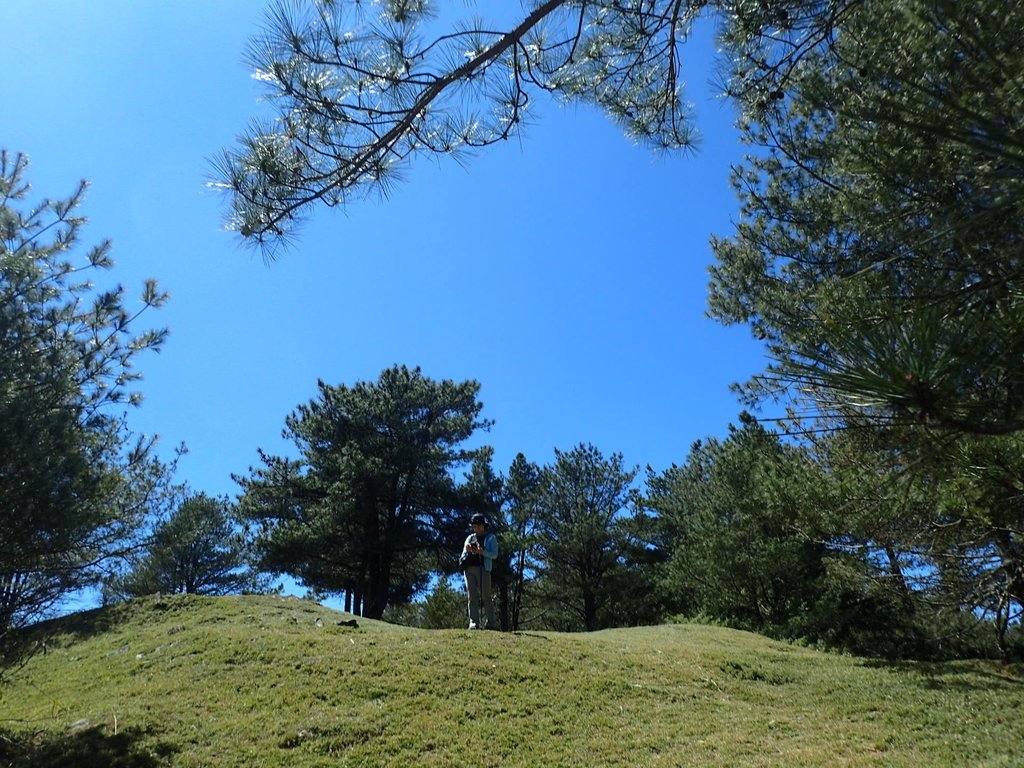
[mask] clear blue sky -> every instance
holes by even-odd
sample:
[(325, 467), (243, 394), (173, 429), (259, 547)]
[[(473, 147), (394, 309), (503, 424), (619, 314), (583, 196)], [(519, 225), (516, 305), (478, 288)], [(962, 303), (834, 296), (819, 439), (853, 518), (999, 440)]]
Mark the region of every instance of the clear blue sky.
[(84, 207), (86, 244), (112, 238), (117, 266), (108, 277), (136, 294), (149, 276), (172, 294), (167, 308), (145, 316), (143, 325), (168, 326), (172, 332), (162, 353), (139, 359), (145, 403), (129, 415), (135, 431), (158, 434), (164, 455), (181, 441), (191, 449), (179, 467), (179, 479), (206, 493), (236, 495), (231, 473), (244, 473), (257, 459), (256, 448), (285, 453), (280, 434), (285, 416), (314, 396), (317, 378), (336, 384), (372, 380), (394, 363), (420, 366), (430, 378), (477, 379), (486, 416), (497, 422), (484, 440), (496, 448), (495, 470), (505, 471), (518, 451), (540, 464), (583, 441), (659, 470), (683, 461), (693, 440), (723, 433), (741, 408), (727, 387), (764, 367), (763, 352), (745, 328), (725, 328), (704, 316), (711, 234), (728, 235), (738, 207), (727, 169), (742, 156), (728, 107), (709, 84), (710, 30), (692, 42), (685, 78), (704, 139), (696, 156), (660, 156), (630, 142), (610, 120), (588, 108), (562, 107), (541, 98), (525, 136), (469, 158), (468, 164), (420, 160), (387, 200), (316, 212), (294, 248), (270, 266), (222, 228), (224, 202), (206, 187), (210, 158), (234, 139), (258, 112), (259, 87), (242, 63), (245, 44), (258, 29), (266, 5), (260, 0), (5, 0), (0, 6), (6, 63), (0, 68), (0, 146), (31, 156), (30, 180), (38, 197), (64, 197), (82, 177), (93, 183)]

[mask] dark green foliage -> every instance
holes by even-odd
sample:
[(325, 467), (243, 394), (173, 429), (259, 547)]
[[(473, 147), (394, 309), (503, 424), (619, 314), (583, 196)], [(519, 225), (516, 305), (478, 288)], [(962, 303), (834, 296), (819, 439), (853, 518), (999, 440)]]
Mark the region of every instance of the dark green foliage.
[(801, 518), (811, 519), (824, 476), (801, 449), (784, 444), (779, 438), (748, 418), (740, 429), (732, 428), (728, 439), (695, 443), (684, 466), (670, 469), (652, 485), (655, 492), (646, 501), (653, 512), (671, 556), (661, 570), (669, 610), (709, 617), (752, 630), (782, 634), (787, 625), (814, 605), (818, 598), (817, 583), (822, 576), (825, 548), (801, 530)]
[(502, 484), (502, 503), (499, 510), (499, 554), (492, 577), (495, 584), (502, 629), (516, 631), (523, 621), (523, 606), (537, 569), (537, 496), (540, 485), (540, 467), (528, 461), (521, 452), (514, 459)]
[(935, 642), (944, 649), (961, 642), (951, 636), (962, 630), (976, 638), (973, 623), (958, 620), (961, 614), (985, 619), (985, 645), (973, 644), (975, 654), (1010, 653), (1004, 641), (1008, 628), (1020, 618), (1022, 554), (1018, 536), (1024, 522), (1017, 489), (1022, 454), (1020, 436), (947, 436), (929, 441), (906, 440), (901, 451), (894, 449), (892, 433), (861, 430), (836, 433), (821, 442), (821, 457), (831, 467), (838, 493), (837, 503), (822, 524), (825, 529), (879, 564), (877, 585), (892, 593), (896, 602), (914, 614), (907, 619), (927, 632), (936, 627)]
[(242, 531), (234, 519), (234, 510), (226, 500), (213, 498), (201, 493), (184, 499), (168, 518), (158, 523), (141, 556), (131, 558), (128, 572), (107, 582), (104, 591), (107, 599), (125, 599), (158, 593), (167, 594), (183, 593), (215, 596), (261, 590), (262, 582), (248, 567), (246, 543)]
[(90, 281), (113, 266), (107, 241), (73, 258), (85, 220), (78, 211), (86, 188), (84, 181), (69, 199), (28, 203), (29, 186), (24, 179), (27, 158), (0, 154), (0, 630), (40, 617), (69, 593), (96, 582), (101, 564), (125, 549), (157, 486), (166, 480), (166, 468), (149, 458), (150, 443), (134, 437), (126, 425), (125, 408), (142, 397), (130, 387), (141, 375), (132, 368), (139, 352), (161, 347), (166, 331), (132, 332), (140, 312), (160, 305), (165, 299), (151, 280), (145, 285), (138, 311), (130, 313), (122, 287), (100, 290)]
[(567, 453), (556, 449), (554, 463), (543, 468), (539, 478), (536, 501), (537, 532), (536, 537), (539, 565), (537, 585), (547, 612), (544, 624), (562, 629), (583, 629), (588, 631), (616, 624), (616, 617), (609, 614), (612, 580), (624, 567), (622, 560), (625, 543), (621, 523), (632, 496), (631, 486), (637, 470), (624, 468), (622, 454), (613, 454), (607, 458), (594, 446), (581, 444)]
[(449, 581), (445, 579), (440, 579), (425, 600), (423, 606), (423, 617), (421, 626), (426, 629), (439, 629), (460, 628), (466, 624), (467, 596), (464, 590), (454, 589)]
[(355, 612), (379, 618), (390, 601), (404, 602), (426, 584), (429, 571), (449, 566), (467, 517), (466, 498), (452, 478), (457, 469), (471, 465), (482, 452), (459, 447), (479, 429), (489, 429), (489, 422), (480, 419), (477, 382), (433, 381), (416, 369), (399, 366), (383, 371), (378, 381), (336, 386), (318, 382), (319, 396), (287, 417), (285, 435), (296, 444), (299, 458), (289, 459), (260, 453), (264, 466), (239, 479), (244, 489), (239, 512), (254, 525), (263, 568), (292, 575), (310, 587), (327, 592), (348, 592)]
[[(848, 449), (859, 442), (851, 432), (832, 436), (819, 446), (819, 455), (787, 442), (744, 415), (742, 428), (733, 428), (728, 438), (695, 443), (685, 465), (648, 477), (646, 503), (650, 513), (633, 521), (653, 549), (663, 552), (664, 563), (652, 558), (664, 611), (861, 654), (897, 658), (940, 659), (971, 657), (1011, 658), (1019, 651), (1011, 589), (1015, 563), (1001, 558), (983, 514), (972, 521), (963, 488), (963, 470), (925, 486), (914, 484), (915, 474), (893, 474), (848, 463), (851, 455), (864, 459), (868, 454)], [(947, 510), (944, 525), (929, 525), (937, 509)]]
[[(1024, 215), (1024, 102), (1019, 97), (1024, 58), (1016, 32), (1024, 23), (1024, 3), (993, 0), (965, 3), (913, 1), (841, 4), (840, 34), (821, 38), (789, 71), (782, 96), (767, 105), (755, 90), (745, 95), (744, 138), (759, 150), (734, 174), (743, 214), (733, 236), (713, 243), (718, 262), (712, 271), (711, 310), (722, 321), (747, 323), (766, 341), (773, 364), (746, 391), (753, 400), (786, 388), (829, 428), (848, 428), (851, 435), (827, 448), (828, 464), (846, 492), (827, 526), (831, 533), (879, 562), (880, 574), (900, 600), (923, 598), (931, 608), (909, 620), (928, 628), (932, 609), (951, 617), (978, 611), (1005, 634), (1024, 602), (1024, 511), (1020, 506), (1020, 435), (1024, 421), (1024, 262), (1021, 258)], [(737, 67), (748, 77), (780, 50), (768, 37), (742, 37), (733, 25), (727, 38)]]
[[(422, 600), (401, 604), (389, 604), (382, 617), (386, 621), (397, 624), (425, 629), (449, 629), (464, 628), (466, 624), (467, 606), (467, 596), (464, 589), (456, 589), (448, 578), (440, 578), (433, 588)], [(457, 583), (461, 583), (461, 577), (454, 577)]]
[[(784, 100), (744, 122), (744, 139), (762, 150), (735, 173), (744, 213), (733, 237), (713, 243), (719, 263), (713, 270), (711, 312), (727, 322), (747, 322), (768, 344), (773, 362), (767, 377), (777, 384), (798, 383), (828, 412), (902, 423), (919, 421), (943, 430), (996, 435), (1024, 428), (1024, 354), (1024, 264), (1019, 256), (1024, 195), (1024, 141), (1017, 127), (1024, 118), (1018, 83), (1024, 60), (1015, 31), (1024, 23), (1024, 3), (991, 0), (969, 3), (913, 2), (852, 3), (842, 20), (843, 33), (808, 54), (790, 73)], [(745, 52), (752, 61), (761, 56), (755, 46)]]

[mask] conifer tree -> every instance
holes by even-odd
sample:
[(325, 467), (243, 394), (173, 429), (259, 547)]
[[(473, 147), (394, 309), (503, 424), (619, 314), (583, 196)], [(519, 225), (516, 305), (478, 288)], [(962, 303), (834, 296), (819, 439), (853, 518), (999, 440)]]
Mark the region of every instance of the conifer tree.
[(267, 18), (264, 34), (252, 40), (247, 55), (255, 77), (265, 85), (276, 116), (253, 127), (215, 162), (215, 186), (227, 191), (231, 203), (228, 225), (272, 255), (314, 205), (339, 206), (386, 190), (416, 155), (458, 156), (513, 137), (530, 117), (532, 104), (543, 94), (598, 105), (633, 138), (658, 150), (690, 150), (697, 137), (683, 90), (685, 42), (695, 20), (703, 14), (727, 28), (746, 62), (749, 50), (758, 49), (758, 65), (730, 79), (729, 88), (752, 102), (775, 97), (802, 56), (827, 40), (848, 7), (863, 0), (546, 0), (527, 3), (517, 19), (453, 18), (463, 7), (419, 0), (308, 0), (276, 3)]
[(613, 574), (622, 567), (621, 558), (624, 546), (620, 524), (632, 495), (631, 486), (637, 470), (624, 468), (622, 454), (613, 454), (606, 458), (594, 445), (582, 444), (569, 451), (555, 451), (555, 462), (542, 470), (537, 506), (538, 531), (537, 536), (540, 563), (539, 586), (550, 608), (567, 616), (566, 628), (598, 629), (610, 619), (601, 612), (613, 597), (607, 587)]
[[(824, 430), (848, 429), (853, 437), (832, 444), (831, 464), (852, 491), (833, 530), (882, 547), (892, 571), (918, 575), (917, 589), (956, 611), (1018, 617), (1024, 601), (1024, 512), (1018, 502), (1024, 411), (1024, 269), (1020, 246), (1024, 235), (1024, 104), (1019, 95), (1024, 59), (1016, 32), (1024, 22), (1024, 3), (986, 0), (968, 3), (912, 1), (851, 4), (842, 20), (842, 33), (808, 53), (790, 72), (786, 89), (770, 103), (750, 104), (742, 136), (758, 149), (734, 175), (743, 208), (733, 236), (713, 242), (717, 262), (712, 270), (711, 312), (722, 321), (748, 323), (768, 347), (771, 365), (744, 390), (753, 402), (780, 394), (797, 397), (805, 418)], [(751, 44), (746, 65), (771, 53)], [(889, 582), (902, 590), (907, 579), (896, 577)]]
[(541, 484), (541, 468), (529, 461), (520, 452), (511, 463), (504, 485), (503, 514), (505, 523), (502, 544), (508, 559), (509, 582), (508, 593), (509, 628), (516, 631), (528, 617), (523, 615), (530, 583), (537, 572), (538, 562), (538, 507)]
[(479, 383), (430, 380), (418, 369), (396, 366), (382, 372), (377, 381), (335, 386), (318, 382), (318, 396), (288, 416), (284, 435), (295, 443), (299, 458), (291, 459), (259, 452), (263, 465), (238, 479), (244, 489), (239, 512), (252, 523), (265, 569), (290, 574), (315, 590), (348, 594), (353, 612), (379, 619), (389, 602), (404, 602), (427, 584), (429, 573), (450, 560), (453, 543), (465, 524), (464, 497), (454, 479), (454, 471), (471, 465), (482, 450), (460, 447), (478, 430), (487, 430), (491, 423), (480, 418)]
[(184, 498), (167, 518), (158, 522), (141, 553), (131, 558), (129, 570), (104, 584), (105, 598), (117, 600), (158, 593), (168, 594), (222, 595), (261, 590), (265, 582), (249, 568), (247, 543), (240, 526), (235, 523), (232, 506), (224, 499), (216, 499), (201, 493)]
[(87, 186), (83, 181), (69, 198), (30, 203), (26, 156), (0, 153), (0, 630), (38, 618), (71, 592), (93, 584), (100, 578), (100, 566), (121, 550), (146, 511), (152, 493), (166, 477), (165, 468), (150, 455), (152, 441), (134, 435), (126, 423), (126, 408), (139, 402), (142, 396), (133, 386), (141, 376), (133, 367), (140, 352), (159, 349), (167, 332), (160, 329), (134, 333), (139, 314), (165, 302), (154, 281), (146, 282), (138, 309), (130, 309), (122, 286), (100, 289), (91, 282), (113, 267), (109, 240), (79, 253), (81, 230), (86, 221), (79, 211)]
[(747, 323), (766, 341), (773, 364), (750, 392), (755, 397), (767, 387), (799, 389), (824, 414), (896, 425), (921, 424), (946, 432), (997, 435), (1024, 430), (1024, 265), (1019, 255), (1024, 194), (1024, 141), (1018, 128), (1024, 116), (1018, 85), (1024, 61), (1015, 31), (1024, 20), (1024, 3), (987, 0), (967, 4), (917, 1), (862, 3), (845, 14), (843, 35), (807, 55), (790, 74), (785, 96), (744, 123), (744, 140), (761, 148), (735, 175), (743, 215), (733, 237), (714, 241), (717, 263), (712, 270), (711, 311), (722, 321)]

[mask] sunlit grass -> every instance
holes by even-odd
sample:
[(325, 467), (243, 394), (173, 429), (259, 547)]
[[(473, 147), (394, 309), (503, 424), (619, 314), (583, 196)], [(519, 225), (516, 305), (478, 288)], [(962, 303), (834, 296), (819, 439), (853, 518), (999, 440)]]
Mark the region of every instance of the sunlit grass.
[(218, 598), (152, 598), (43, 625), (30, 636), (38, 650), (23, 667), (10, 671), (0, 701), (0, 719), (10, 738), (8, 759), (18, 765), (219, 766), (705, 766), (1017, 766), (1021, 760), (1020, 712), (1024, 706), (1024, 672), (987, 663), (896, 666), (817, 652), (726, 629), (696, 625), (673, 625), (579, 634), (417, 630), (359, 619), (356, 629), (337, 623), (352, 618), (300, 599), (267, 597)]

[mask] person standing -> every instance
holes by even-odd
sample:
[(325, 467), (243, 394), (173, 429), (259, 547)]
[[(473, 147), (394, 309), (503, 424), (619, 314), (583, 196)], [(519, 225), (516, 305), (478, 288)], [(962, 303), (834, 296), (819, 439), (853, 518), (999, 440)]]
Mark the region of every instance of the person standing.
[[(460, 564), (463, 568), (468, 599), (469, 629), (495, 629), (491, 574), (493, 563), (498, 554), (498, 544), (496, 535), (489, 530), (485, 516), (479, 513), (473, 515), (471, 519), (472, 533), (466, 538), (460, 558)], [(481, 623), (481, 601), (483, 605), (483, 616), (485, 623)]]

